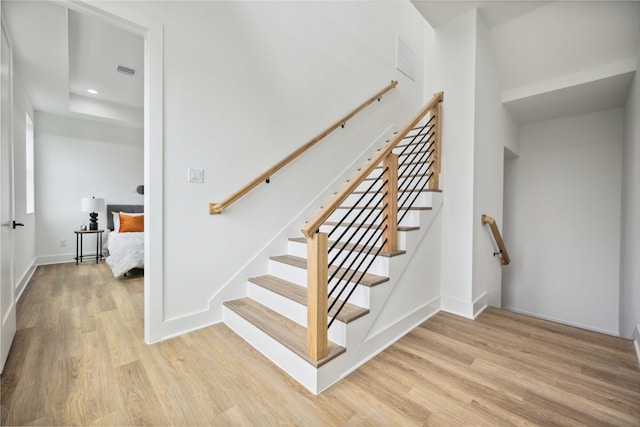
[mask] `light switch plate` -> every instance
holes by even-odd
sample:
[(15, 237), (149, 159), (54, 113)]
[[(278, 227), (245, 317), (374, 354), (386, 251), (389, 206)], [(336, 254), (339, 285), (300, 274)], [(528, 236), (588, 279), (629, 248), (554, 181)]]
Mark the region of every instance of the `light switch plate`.
[(189, 168), (188, 171), (188, 182), (193, 183), (203, 183), (204, 181), (204, 169)]

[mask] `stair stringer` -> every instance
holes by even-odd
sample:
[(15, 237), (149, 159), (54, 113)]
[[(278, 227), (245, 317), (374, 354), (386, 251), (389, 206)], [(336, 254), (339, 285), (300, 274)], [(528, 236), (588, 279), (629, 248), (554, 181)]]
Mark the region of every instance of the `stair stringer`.
[[(442, 193), (434, 193), (432, 210), (420, 212), (420, 229), (407, 233), (405, 247), (407, 254), (390, 258), (389, 273), (389, 281), (371, 288), (370, 313), (347, 325), (346, 338), (346, 352), (318, 369), (314, 393), (319, 393), (346, 376), (391, 345), (420, 324), (440, 311), (440, 266)], [(420, 298), (415, 297), (421, 293)]]
[(332, 182), (312, 201), (301, 211), (281, 230), (254, 255), (234, 276), (230, 278), (220, 290), (209, 299), (208, 318), (216, 319), (213, 323), (223, 321), (223, 302), (247, 296), (247, 278), (257, 276), (264, 273), (268, 264), (270, 255), (287, 252), (288, 238), (292, 236), (301, 236), (300, 229), (303, 223), (317, 213), (318, 208), (330, 200), (336, 192), (340, 190), (348, 180), (352, 178), (363, 165), (382, 147), (389, 141), (400, 128), (396, 125), (390, 125)]

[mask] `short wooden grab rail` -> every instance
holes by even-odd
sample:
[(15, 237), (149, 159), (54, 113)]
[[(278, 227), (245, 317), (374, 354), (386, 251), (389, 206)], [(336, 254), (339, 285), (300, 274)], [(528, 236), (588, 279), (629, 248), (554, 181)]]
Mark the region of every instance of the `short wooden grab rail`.
[(381, 97), (389, 91), (397, 86), (398, 81), (391, 81), (391, 83), (331, 126), (267, 170), (223, 201), (219, 203), (210, 203), (209, 212), (212, 215), (221, 213), (225, 209), (263, 182), (268, 181), (271, 176), (335, 130), (340, 127), (344, 127), (346, 122), (375, 101), (380, 101)]
[[(422, 185), (432, 190), (439, 189), (441, 132), (442, 120), (441, 116), (443, 96), (442, 92), (435, 94), (431, 100), (389, 141), (358, 172), (314, 217), (305, 224), (301, 231), (307, 238), (308, 259), (307, 280), (307, 306), (308, 313), (307, 336), (307, 353), (314, 361), (326, 357), (328, 346), (327, 338), (328, 314), (327, 296), (331, 296), (336, 287), (335, 281), (331, 291), (327, 292), (331, 279), (327, 273), (328, 268), (332, 271), (331, 276), (340, 270), (348, 271), (348, 267), (343, 268), (337, 267), (328, 261), (328, 233), (320, 232), (320, 228), (343, 203), (379, 165), (383, 165), (383, 171), (379, 179), (384, 181), (381, 199), (379, 207), (382, 211), (380, 230), (381, 248), (373, 256), (377, 256), (379, 252), (392, 253), (397, 250), (398, 223), (403, 219), (397, 213), (404, 208), (399, 205), (399, 156), (392, 152), (429, 113), (431, 120), (422, 127), (433, 129), (428, 134), (428, 150), (422, 154), (426, 157), (423, 162), (429, 165), (424, 173), (428, 181)], [(347, 284), (333, 300), (332, 307), (346, 288)], [(338, 311), (345, 305), (354, 288), (347, 296)], [(360, 246), (376, 245), (368, 240)], [(342, 249), (333, 255), (335, 261)], [(364, 260), (355, 268), (356, 272)], [(361, 280), (369, 266), (362, 273)], [(360, 240), (352, 246), (361, 244)], [(347, 281), (354, 278), (353, 273)], [(332, 313), (332, 321), (336, 317)]]
[(499, 250), (499, 252), (493, 254), (495, 255), (501, 255), (501, 265), (507, 265), (511, 262), (508, 254), (503, 240), (501, 236), (497, 226), (494, 218), (488, 216), (483, 214), (482, 217), (482, 224), (489, 224), (491, 230)]

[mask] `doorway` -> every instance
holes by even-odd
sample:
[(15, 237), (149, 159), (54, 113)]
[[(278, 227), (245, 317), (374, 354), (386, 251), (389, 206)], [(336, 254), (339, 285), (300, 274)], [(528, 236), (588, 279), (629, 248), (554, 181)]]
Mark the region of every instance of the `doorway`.
[[(162, 294), (162, 258), (163, 254), (162, 205), (162, 177), (163, 173), (162, 150), (163, 125), (162, 108), (163, 93), (162, 80), (162, 65), (163, 61), (162, 26), (152, 20), (132, 14), (130, 9), (122, 5), (108, 3), (95, 5), (65, 2), (56, 6), (68, 7), (70, 11), (95, 17), (102, 19), (120, 28), (142, 37), (144, 41), (144, 57), (145, 71), (139, 77), (144, 78), (143, 161), (143, 180), (135, 184), (143, 184), (145, 188), (144, 201), (148, 213), (145, 217), (145, 229), (149, 231), (145, 236), (145, 333), (145, 340), (150, 343), (158, 340), (162, 319)], [(12, 294), (2, 300), (15, 311), (16, 296), (15, 284), (6, 289)], [(19, 5), (35, 5), (30, 2), (15, 2)], [(12, 284), (15, 280), (11, 278), (6, 281)], [(8, 354), (8, 346), (3, 345), (2, 350), (6, 348)], [(6, 112), (11, 112), (11, 108), (7, 108)], [(80, 225), (74, 222), (75, 228)], [(3, 125), (3, 131), (8, 128)]]
[(145, 236), (144, 240), (145, 262), (144, 289), (144, 338), (147, 343), (157, 342), (164, 338), (163, 326), (164, 318), (163, 312), (164, 252), (163, 188), (164, 164), (163, 152), (164, 124), (163, 108), (164, 92), (163, 72), (164, 68), (164, 56), (163, 25), (154, 19), (135, 12), (130, 8), (117, 2), (102, 2), (94, 4), (75, 2), (66, 4), (75, 11), (100, 17), (113, 24), (144, 38), (144, 175)]

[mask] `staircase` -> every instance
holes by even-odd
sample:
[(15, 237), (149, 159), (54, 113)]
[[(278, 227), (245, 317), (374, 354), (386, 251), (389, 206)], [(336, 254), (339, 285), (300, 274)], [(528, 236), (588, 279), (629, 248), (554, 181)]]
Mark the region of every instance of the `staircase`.
[(333, 259), (328, 264), (328, 289), (335, 288), (328, 297), (328, 340), (326, 354), (316, 359), (309, 354), (308, 305), (310, 299), (308, 281), (307, 238), (292, 236), (288, 238), (287, 253), (270, 256), (266, 274), (247, 278), (247, 296), (224, 302), (223, 319), (229, 327), (282, 369), (314, 393), (319, 393), (374, 356), (439, 309), (439, 301), (426, 304), (419, 312), (405, 313), (379, 323), (390, 315), (385, 307), (396, 289), (406, 286), (401, 277), (418, 247), (423, 244), (442, 204), (442, 195), (440, 189), (429, 189), (429, 180), (438, 181), (433, 175), (433, 125), (413, 126), (391, 152), (397, 155), (397, 186), (398, 190), (397, 227), (397, 247), (392, 251), (385, 251), (387, 227), (380, 213), (387, 208), (378, 204), (376, 198), (385, 198), (389, 181), (380, 180), (387, 172), (382, 163), (376, 166), (322, 223), (317, 231), (328, 234), (328, 257)]

